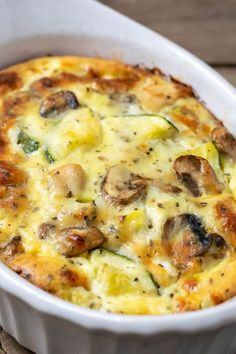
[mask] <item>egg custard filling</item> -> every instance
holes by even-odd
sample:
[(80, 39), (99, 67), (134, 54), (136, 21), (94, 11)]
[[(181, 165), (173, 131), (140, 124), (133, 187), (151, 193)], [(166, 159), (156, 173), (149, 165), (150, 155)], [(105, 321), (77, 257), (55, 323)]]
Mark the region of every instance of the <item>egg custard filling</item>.
[(0, 257), (3, 262), (25, 279), (48, 292), (75, 304), (107, 312), (130, 314), (163, 314), (202, 309), (223, 302), (236, 294), (236, 141), (229, 131), (204, 106), (196, 97), (190, 87), (163, 75), (157, 68), (151, 70), (118, 62), (101, 59), (73, 57), (44, 57), (13, 66), (0, 71)]

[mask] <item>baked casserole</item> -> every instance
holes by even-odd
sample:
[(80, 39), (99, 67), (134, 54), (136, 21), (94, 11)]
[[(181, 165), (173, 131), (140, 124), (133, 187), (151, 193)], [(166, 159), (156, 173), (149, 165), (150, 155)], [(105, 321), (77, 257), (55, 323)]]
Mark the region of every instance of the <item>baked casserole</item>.
[(44, 57), (13, 66), (0, 71), (0, 254), (1, 260), (21, 276), (42, 289), (73, 303), (102, 311), (129, 314), (162, 314), (203, 309), (223, 302), (236, 294), (236, 140), (223, 124), (212, 115), (196, 96), (191, 87), (162, 74), (159, 70), (127, 65), (120, 62), (101, 59), (73, 57)]

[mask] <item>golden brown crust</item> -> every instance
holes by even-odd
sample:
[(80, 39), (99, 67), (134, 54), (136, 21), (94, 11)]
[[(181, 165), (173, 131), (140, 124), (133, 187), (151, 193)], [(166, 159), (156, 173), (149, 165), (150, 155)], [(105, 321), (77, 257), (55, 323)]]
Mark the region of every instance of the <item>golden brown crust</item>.
[(5, 94), (11, 91), (13, 91), (20, 88), (22, 83), (21, 80), (21, 79), (17, 72), (13, 71), (9, 71), (7, 72), (1, 72), (0, 75), (0, 94)]
[(236, 205), (234, 200), (230, 198), (226, 199), (217, 203), (215, 208), (216, 212), (216, 219), (220, 226), (221, 231), (229, 241), (229, 244), (235, 247), (236, 245)]
[(2, 259), (6, 261), (6, 262), (18, 255), (24, 252), (24, 248), (21, 241), (21, 237), (20, 236), (16, 236), (12, 238), (0, 251)]
[(6, 262), (14, 271), (32, 283), (41, 288), (47, 291), (55, 294), (62, 288), (67, 288), (81, 286), (88, 290), (88, 285), (87, 280), (83, 272), (79, 272), (66, 262), (61, 260), (62, 259), (47, 257), (42, 257), (26, 253), (15, 256), (12, 260), (8, 258)]

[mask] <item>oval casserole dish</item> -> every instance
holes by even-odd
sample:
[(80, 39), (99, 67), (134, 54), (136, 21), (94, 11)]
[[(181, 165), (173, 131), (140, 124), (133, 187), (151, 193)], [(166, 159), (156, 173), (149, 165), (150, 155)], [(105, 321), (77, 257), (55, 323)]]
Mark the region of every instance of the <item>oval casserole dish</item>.
[[(128, 324), (133, 322), (132, 316), (124, 316), (104, 314), (99, 314), (94, 311), (94, 313), (89, 310), (79, 309), (74, 308), (73, 305), (66, 304), (43, 293), (39, 290), (36, 290), (16, 277), (11, 273), (10, 279), (8, 276), (8, 270), (2, 266), (3, 276), (2, 287), (7, 286), (7, 282), (11, 283), (11, 291), (13, 291), (13, 286), (21, 299), (27, 299), (34, 307), (43, 309), (54, 315), (70, 319), (66, 331), (74, 338), (72, 342), (74, 344), (69, 344), (71, 351), (75, 350), (75, 345), (77, 338), (72, 334), (76, 332), (78, 337), (78, 330), (84, 340), (80, 339), (83, 343), (85, 349), (80, 349), (87, 353), (87, 352), (95, 350), (92, 343), (91, 338), (88, 338), (88, 332), (84, 336), (84, 329), (79, 329), (79, 326), (73, 328), (73, 322), (78, 320), (78, 316), (75, 315), (81, 312), (80, 321), (80, 325), (84, 325), (103, 328), (109, 326), (106, 328), (111, 328), (109, 324), (112, 322), (113, 330), (122, 331), (124, 334), (130, 331), (134, 333), (140, 333), (144, 334), (146, 332), (150, 334), (165, 331), (168, 327), (173, 331), (186, 329), (181, 326), (188, 322), (188, 329), (193, 329), (189, 324), (188, 317), (195, 318), (192, 325), (197, 329), (203, 329), (204, 325), (210, 329), (211, 323), (216, 324), (222, 323), (221, 316), (224, 312), (224, 319), (228, 321), (232, 319), (230, 308), (230, 306), (233, 306), (233, 301), (210, 310), (204, 310), (200, 312), (185, 314), (187, 315), (170, 316), (166, 316), (158, 318), (149, 318), (148, 316), (144, 318), (135, 317), (135, 324), (132, 325)], [(28, 316), (27, 311), (23, 311), (22, 306), (19, 306), (17, 298), (9, 296), (7, 298), (3, 295), (2, 299), (3, 303), (1, 307), (2, 311), (2, 316), (6, 319), (2, 321), (4, 326), (12, 333), (16, 335), (16, 327), (18, 332), (17, 338), (21, 340), (22, 343), (28, 346), (37, 352), (48, 353), (58, 352), (58, 343), (55, 345), (55, 333), (52, 328), (52, 324), (47, 314), (48, 321), (45, 320), (46, 317), (40, 317), (44, 320), (41, 322), (39, 315), (36, 320), (40, 325), (40, 332), (41, 340), (43, 334), (47, 333), (47, 339), (45, 347), (40, 346), (40, 340), (26, 339), (25, 338), (26, 329), (20, 331), (16, 325), (23, 316)], [(204, 79), (212, 78), (212, 86), (218, 81), (218, 92), (216, 87), (212, 88), (212, 96), (214, 96), (214, 89), (215, 91), (215, 109), (212, 107), (213, 97), (207, 97), (205, 86), (202, 91), (202, 95), (199, 85), (199, 80), (192, 77), (192, 81), (189, 79), (191, 70), (186, 67), (186, 77), (182, 76), (189, 83), (194, 86), (209, 105), (208, 105), (220, 118), (224, 119), (230, 128), (230, 122), (232, 118), (230, 109), (234, 103), (233, 90), (222, 80), (213, 75), (210, 70), (207, 71), (203, 65), (199, 70), (204, 74), (208, 72)], [(146, 348), (150, 344), (141, 335), (138, 342), (143, 344), (139, 345), (132, 341), (132, 336), (125, 347), (121, 349), (122, 345), (120, 341), (115, 342), (119, 351), (124, 350), (141, 350), (140, 348)], [(164, 55), (160, 55), (160, 66), (164, 68), (166, 72), (171, 72), (175, 71), (178, 75), (183, 69), (179, 67), (177, 70), (178, 62), (183, 61), (184, 54), (179, 49), (179, 58), (177, 54), (176, 64), (172, 65), (172, 59), (169, 60), (169, 70), (163, 67), (163, 59)], [(155, 344), (153, 344), (153, 348), (158, 348), (156, 342), (158, 337), (159, 348), (165, 348), (166, 352), (173, 350), (173, 348), (169, 348), (165, 338), (171, 338), (160, 334), (155, 336)], [(226, 107), (221, 109), (219, 102), (216, 98), (220, 91), (221, 85), (225, 88), (225, 96), (227, 95)], [(159, 39), (164, 48), (169, 46), (169, 54), (166, 50), (166, 57), (171, 54), (172, 50), (176, 50), (174, 46), (164, 41), (162, 38), (154, 37)], [(192, 337), (182, 333), (178, 338), (183, 338), (183, 346), (188, 347), (191, 340), (190, 337)], [(115, 350), (109, 339), (112, 337), (107, 336), (105, 342), (105, 347), (109, 353)], [(9, 303), (16, 314), (16, 320), (10, 319), (9, 314)], [(194, 61), (189, 55), (187, 61), (192, 62), (192, 67), (194, 70), (194, 66), (201, 66), (198, 61)], [(128, 58), (128, 50), (126, 56), (128, 61), (136, 61), (140, 58), (138, 54), (132, 58)], [(229, 335), (230, 331), (226, 326), (223, 332), (222, 330), (220, 335), (224, 336)], [(92, 11), (93, 8), (99, 11), (96, 6), (89, 3), (87, 11)], [(152, 36), (147, 30), (147, 34), (143, 28), (141, 28), (143, 35)], [(216, 313), (218, 317), (213, 319), (210, 312)], [(120, 22), (125, 20), (121, 17), (120, 19), (118, 15), (114, 15)], [(132, 32), (134, 24), (131, 22), (129, 30)], [(30, 299), (29, 295), (32, 290), (35, 295)], [(205, 348), (209, 347), (209, 342), (204, 341)], [(95, 338), (100, 338), (99, 332), (94, 334)], [(101, 7), (101, 14), (108, 11)], [(207, 319), (202, 323), (201, 319), (205, 315)], [(119, 325), (116, 326), (117, 320), (121, 321)], [(158, 64), (158, 57), (152, 56), (157, 58), (155, 64)], [(155, 349), (148, 347), (150, 352)], [(17, 291), (13, 284), (17, 284)], [(18, 59), (21, 59), (20, 50)], [(48, 325), (50, 330), (45, 331)], [(89, 318), (94, 318), (94, 321), (89, 320)], [(25, 319), (24, 323), (30, 322)], [(101, 339), (100, 339), (99, 343), (103, 343), (104, 344)], [(41, 326), (44, 325), (44, 332)], [(99, 321), (99, 327), (96, 319)], [(27, 323), (24, 328), (28, 327)], [(104, 334), (100, 337), (104, 338)], [(209, 334), (207, 338), (211, 338)], [(65, 340), (61, 342), (65, 344)], [(4, 58), (2, 62), (3, 64), (5, 59)], [(64, 312), (66, 309), (66, 316)], [(10, 290), (8, 286), (7, 290)], [(20, 313), (17, 315), (17, 311)], [(58, 321), (58, 327), (60, 322)]]

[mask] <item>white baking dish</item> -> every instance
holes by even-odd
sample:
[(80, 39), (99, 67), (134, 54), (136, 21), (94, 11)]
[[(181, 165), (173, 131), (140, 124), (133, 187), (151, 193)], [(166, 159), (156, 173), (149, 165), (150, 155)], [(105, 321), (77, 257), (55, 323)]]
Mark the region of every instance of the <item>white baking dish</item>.
[[(203, 354), (234, 354), (236, 350), (236, 339), (234, 335), (236, 328), (236, 303), (234, 299), (211, 309), (181, 314), (161, 316), (132, 316), (101, 313), (65, 302), (39, 289), (22, 279), (4, 265), (0, 263), (0, 322), (4, 329), (11, 334), (23, 345), (40, 354)], [(236, 92), (234, 88), (208, 66), (184, 50), (162, 37), (121, 15), (91, 0), (0, 0), (0, 63), (1, 67), (32, 57), (48, 54), (72, 54), (118, 58), (131, 63), (140, 63), (150, 66), (156, 65), (162, 70), (193, 86), (207, 106), (235, 133)]]

